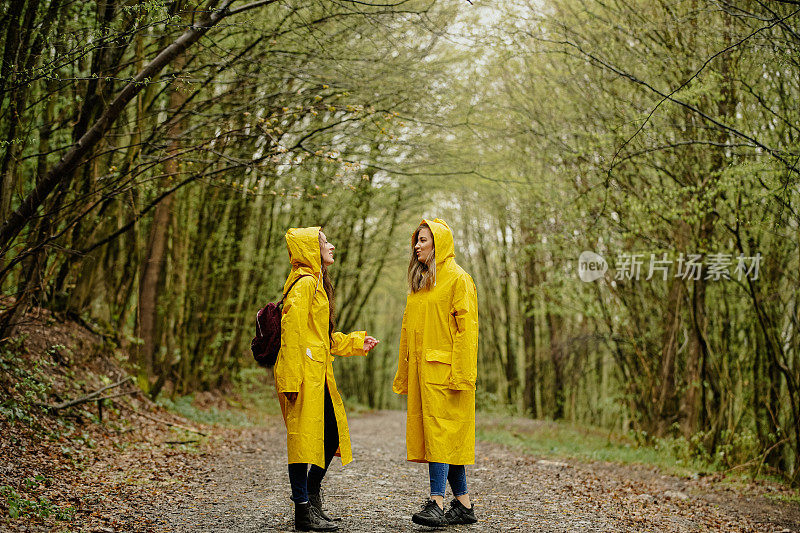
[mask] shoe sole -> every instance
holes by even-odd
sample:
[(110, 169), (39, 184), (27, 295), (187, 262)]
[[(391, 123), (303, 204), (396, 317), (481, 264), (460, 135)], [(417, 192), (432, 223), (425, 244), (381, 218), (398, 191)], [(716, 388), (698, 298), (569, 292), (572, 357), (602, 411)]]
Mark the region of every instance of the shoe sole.
[[(327, 517), (327, 513), (321, 517), (330, 522), (340, 522), (343, 520), (340, 518), (332, 518), (328, 516)], [(322, 511), (319, 512), (322, 513)]]
[(425, 520), (412, 515), (412, 522), (421, 525), (428, 527), (437, 528), (443, 528), (448, 525), (446, 521), (441, 523), (434, 523)]
[(295, 526), (294, 531), (308, 532), (311, 531), (327, 531), (325, 532), (339, 531), (339, 526), (335, 524), (334, 528), (330, 529), (319, 529), (309, 528), (307, 529), (303, 528), (299, 528)]
[(470, 525), (475, 524), (477, 523), (477, 519), (473, 521), (449, 521), (448, 519), (448, 525)]

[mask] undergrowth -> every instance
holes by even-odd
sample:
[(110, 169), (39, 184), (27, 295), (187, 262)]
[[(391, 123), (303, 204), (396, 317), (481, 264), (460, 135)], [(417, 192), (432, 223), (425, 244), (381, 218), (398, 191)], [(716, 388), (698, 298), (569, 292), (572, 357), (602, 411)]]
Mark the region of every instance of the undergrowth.
[(751, 459), (758, 456), (756, 436), (743, 432), (734, 435), (722, 434), (720, 445), (711, 453), (704, 447), (705, 435), (701, 432), (688, 439), (681, 437), (657, 438), (637, 432), (620, 433), (612, 430), (557, 421), (527, 420), (523, 423), (516, 422), (512, 416), (490, 412), (479, 418), (475, 433), (478, 439), (511, 446), (531, 454), (562, 459), (573, 459), (657, 466), (664, 473), (686, 477), (697, 477), (712, 474), (722, 474), (745, 480), (754, 479), (777, 481), (766, 472), (758, 469), (758, 462)]
[(268, 371), (261, 368), (245, 368), (240, 371), (238, 377), (235, 381), (231, 393), (215, 395), (216, 405), (208, 405), (198, 401), (198, 395), (194, 394), (171, 397), (162, 394), (157, 402), (165, 408), (187, 419), (202, 424), (229, 427), (249, 427), (261, 424), (265, 417), (280, 416), (280, 408), (275, 394), (274, 385), (268, 383)]
[[(166, 409), (183, 417), (201, 424), (229, 427), (250, 427), (262, 424), (267, 420), (282, 416), (274, 384), (271, 380), (269, 370), (258, 367), (242, 368), (234, 382), (232, 391), (226, 394), (220, 393), (214, 395), (216, 405), (209, 405), (207, 401), (203, 401), (197, 393), (172, 397), (162, 394), (156, 402)], [(373, 410), (351, 396), (344, 399), (348, 417)]]
[[(0, 403), (0, 414), (10, 425), (21, 424), (33, 428), (38, 428), (40, 424), (39, 416), (42, 412), (41, 405), (46, 399), (52, 385), (52, 381), (47, 372), (48, 368), (56, 365), (50, 358), (39, 358), (28, 364), (20, 355), (25, 338), (20, 336), (0, 345), (0, 370), (2, 377), (0, 384), (4, 392), (3, 399)], [(56, 350), (64, 347), (54, 346), (47, 351)]]
[[(21, 495), (11, 486), (5, 485), (0, 487), (0, 494), (6, 509), (7, 516), (12, 519), (24, 518), (41, 520), (52, 517), (59, 521), (71, 521), (76, 509), (72, 506), (64, 507), (58, 506), (45, 497), (40, 495), (31, 497), (30, 495), (25, 496)], [(47, 477), (40, 475), (24, 479), (24, 483), (29, 492), (35, 493), (38, 486), (47, 482)]]

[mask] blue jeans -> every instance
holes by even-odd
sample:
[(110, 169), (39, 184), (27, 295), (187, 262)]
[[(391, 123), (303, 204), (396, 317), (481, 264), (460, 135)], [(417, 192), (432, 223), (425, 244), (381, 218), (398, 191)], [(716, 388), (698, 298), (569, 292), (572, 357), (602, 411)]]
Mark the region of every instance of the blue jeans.
[(339, 445), (338, 428), (330, 394), (326, 382), (325, 389), (324, 412), (324, 441), (325, 469), (313, 464), (309, 467), (308, 463), (289, 463), (288, 468), (292, 494), (291, 498), (294, 503), (307, 503), (309, 494), (319, 493), (322, 481)]
[(446, 463), (442, 463), (428, 462), (429, 469), (431, 492), (432, 496), (445, 496), (446, 482), (449, 481), (453, 494), (456, 497), (464, 495), (468, 493), (466, 478), (465, 465), (450, 465)]

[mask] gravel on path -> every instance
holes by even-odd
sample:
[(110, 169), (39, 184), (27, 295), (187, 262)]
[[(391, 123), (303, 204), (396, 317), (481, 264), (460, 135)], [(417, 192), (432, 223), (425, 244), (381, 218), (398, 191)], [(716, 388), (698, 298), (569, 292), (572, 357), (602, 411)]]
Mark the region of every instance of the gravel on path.
[[(675, 477), (631, 475), (626, 466), (547, 460), (527, 455), (501, 445), (477, 442), (475, 465), (467, 468), (468, 483), (479, 523), (472, 526), (450, 526), (447, 531), (627, 532), (787, 532), (794, 531), (769, 519), (760, 522), (734, 504), (721, 506), (718, 500), (680, 489)], [(289, 496), (284, 429), (279, 420), (276, 424), (244, 430), (240, 440), (228, 443), (193, 481), (136, 503), (121, 520), (131, 525), (124, 531), (197, 532), (236, 532), (293, 531), (293, 509)], [(425, 501), (429, 489), (426, 465), (405, 461), (405, 414), (396, 410), (365, 413), (350, 419), (354, 461), (345, 467), (335, 458), (323, 485), (326, 510), (333, 516), (342, 518), (339, 530), (356, 533), (430, 531), (411, 522), (410, 517)]]

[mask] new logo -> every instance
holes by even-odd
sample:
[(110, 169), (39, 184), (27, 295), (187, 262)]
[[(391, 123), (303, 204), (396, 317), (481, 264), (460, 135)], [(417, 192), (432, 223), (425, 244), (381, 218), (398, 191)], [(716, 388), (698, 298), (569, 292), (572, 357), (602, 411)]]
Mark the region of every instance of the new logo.
[(605, 259), (600, 255), (591, 251), (583, 251), (580, 255), (578, 261), (578, 271), (580, 279), (585, 282), (591, 282), (603, 277), (605, 273), (608, 269), (608, 265)]

